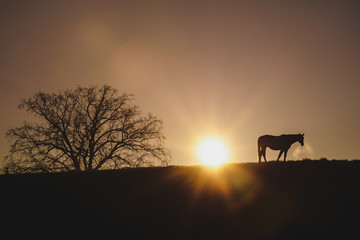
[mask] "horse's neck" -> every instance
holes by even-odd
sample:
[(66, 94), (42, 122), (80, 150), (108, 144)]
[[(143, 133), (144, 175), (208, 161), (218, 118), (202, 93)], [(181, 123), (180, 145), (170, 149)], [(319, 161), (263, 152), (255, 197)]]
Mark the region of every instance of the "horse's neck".
[(298, 141), (298, 136), (296, 135), (288, 135), (289, 142), (291, 142), (291, 144), (292, 144)]

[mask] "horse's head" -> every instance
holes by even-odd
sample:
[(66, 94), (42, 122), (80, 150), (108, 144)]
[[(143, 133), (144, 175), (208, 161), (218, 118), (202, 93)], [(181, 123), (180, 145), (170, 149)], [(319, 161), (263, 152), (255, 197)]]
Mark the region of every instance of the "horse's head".
[(298, 142), (302, 145), (300, 146), (304, 146), (304, 134), (300, 134), (299, 132), (299, 137)]

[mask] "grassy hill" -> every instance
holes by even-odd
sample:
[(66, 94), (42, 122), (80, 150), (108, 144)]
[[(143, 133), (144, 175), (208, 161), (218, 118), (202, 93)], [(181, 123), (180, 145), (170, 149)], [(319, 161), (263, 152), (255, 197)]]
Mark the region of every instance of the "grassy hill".
[(297, 162), (284, 162), (229, 164), (218, 170), (213, 170), (198, 166), (128, 169), (112, 171), (59, 173), (53, 174), (0, 175), (1, 205), (0, 217), (6, 220), (1, 224), (2, 234), (16, 234), (17, 230), (29, 235), (48, 234), (76, 234), (115, 233), (119, 238), (126, 235), (141, 238), (154, 237), (172, 239), (203, 239), (208, 237), (226, 239), (292, 239), (319, 238), (356, 238), (360, 236), (358, 226), (360, 215), (360, 161), (301, 161)]

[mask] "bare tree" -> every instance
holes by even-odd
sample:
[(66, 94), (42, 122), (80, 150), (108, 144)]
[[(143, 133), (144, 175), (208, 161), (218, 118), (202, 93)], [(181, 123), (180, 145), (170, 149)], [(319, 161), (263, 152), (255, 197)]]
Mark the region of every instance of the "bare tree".
[(20, 127), (8, 130), (6, 135), (10, 142), (10, 153), (6, 160), (5, 170), (9, 172), (50, 172), (57, 171), (113, 169), (128, 167), (166, 165), (170, 157), (168, 150), (164, 146), (165, 137), (161, 134), (162, 121), (150, 114), (143, 116), (138, 106), (132, 105), (133, 96), (128, 94), (120, 94), (113, 88), (106, 85), (100, 88), (96, 87), (83, 88), (79, 87), (74, 90), (66, 90), (57, 94), (37, 93), (32, 97), (21, 101), (19, 108), (24, 109), (37, 117), (39, 121), (35, 123), (26, 122)]

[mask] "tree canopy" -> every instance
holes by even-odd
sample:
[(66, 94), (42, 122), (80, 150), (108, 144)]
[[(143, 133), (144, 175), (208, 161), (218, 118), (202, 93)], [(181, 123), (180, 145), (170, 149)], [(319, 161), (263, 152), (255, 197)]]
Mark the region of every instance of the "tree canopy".
[(33, 122), (26, 122), (20, 127), (9, 129), (6, 134), (10, 142), (10, 152), (6, 159), (4, 168), (9, 172), (47, 172), (76, 170), (80, 171), (106, 169), (116, 169), (126, 167), (133, 167), (163, 165), (167, 165), (171, 155), (164, 145), (165, 138), (162, 134), (163, 122), (151, 114), (143, 115), (138, 106), (133, 104), (133, 95), (125, 93), (121, 94), (115, 89), (106, 85), (100, 88), (95, 86), (89, 87), (79, 87), (73, 90), (65, 90), (55, 94), (40, 92), (29, 98), (21, 101), (19, 108), (24, 109), (36, 117), (37, 121)]

